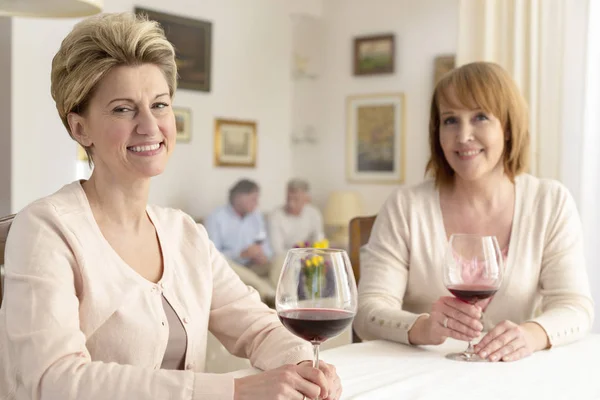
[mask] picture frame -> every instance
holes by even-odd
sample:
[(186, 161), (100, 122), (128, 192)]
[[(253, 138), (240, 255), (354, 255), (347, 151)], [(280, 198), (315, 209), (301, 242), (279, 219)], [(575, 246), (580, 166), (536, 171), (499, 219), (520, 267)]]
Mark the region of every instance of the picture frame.
[(347, 181), (355, 183), (402, 184), (405, 178), (405, 97), (403, 93), (389, 93), (383, 94), (349, 96), (346, 101), (347, 115), (346, 168)]
[(228, 167), (255, 167), (257, 155), (257, 123), (254, 121), (217, 118), (215, 122), (214, 149), (214, 165)]
[(212, 42), (212, 21), (200, 20), (169, 14), (140, 7), (135, 7), (135, 13), (147, 15), (149, 19), (158, 22), (164, 30), (166, 38), (173, 44), (176, 52), (176, 61), (178, 69), (178, 88), (210, 92), (211, 86)]
[(173, 111), (175, 116), (176, 128), (176, 143), (189, 143), (191, 140), (191, 110), (187, 108), (177, 107), (173, 107)]
[(82, 161), (88, 163), (89, 161), (88, 155), (87, 154), (83, 146), (81, 146), (78, 142), (77, 144), (77, 161)]
[(455, 55), (442, 55), (435, 58), (434, 63), (434, 87), (444, 75), (448, 72), (452, 70), (456, 67)]
[(356, 76), (391, 74), (395, 72), (395, 38), (394, 34), (380, 34), (376, 35), (364, 36), (354, 38), (353, 65), (353, 71)]

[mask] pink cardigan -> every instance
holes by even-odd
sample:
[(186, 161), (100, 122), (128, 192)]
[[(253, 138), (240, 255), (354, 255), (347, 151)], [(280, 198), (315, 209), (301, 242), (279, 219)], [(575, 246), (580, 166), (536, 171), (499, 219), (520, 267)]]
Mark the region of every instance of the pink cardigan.
[[(206, 231), (181, 211), (151, 206), (146, 211), (156, 227), (164, 258), (164, 274), (158, 285), (147, 281), (131, 269), (116, 253), (101, 234), (80, 183), (75, 182), (46, 198), (34, 202), (16, 216), (9, 235), (6, 250), (6, 291), (0, 317), (0, 399), (108, 399), (112, 400), (177, 399), (233, 399), (234, 382), (231, 376), (203, 373), (208, 329), (235, 355), (249, 358), (254, 366), (266, 370), (312, 358), (310, 346), (287, 331), (279, 322), (275, 312), (261, 303), (256, 292), (243, 284), (208, 238)], [(167, 343), (169, 328), (161, 301), (163, 293), (183, 323), (187, 334), (186, 371), (159, 370)]]

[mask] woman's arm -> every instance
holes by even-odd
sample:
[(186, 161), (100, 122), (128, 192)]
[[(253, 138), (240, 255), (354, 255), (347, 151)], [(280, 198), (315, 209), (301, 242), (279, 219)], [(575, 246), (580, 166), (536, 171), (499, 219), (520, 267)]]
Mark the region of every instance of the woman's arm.
[(255, 290), (245, 285), (228, 265), (225, 259), (216, 249), (210, 241), (206, 238), (209, 247), (210, 261), (213, 271), (213, 290), (209, 320), (209, 329), (226, 348), (231, 353), (239, 357), (247, 357), (255, 367), (265, 370), (272, 369), (285, 364), (296, 364), (301, 361), (312, 359), (312, 351), (309, 344), (290, 333), (280, 322), (274, 310), (270, 309), (261, 301)]
[(94, 400), (106, 399), (117, 400), (151, 400), (159, 398), (182, 399), (232, 399), (234, 378), (213, 374), (199, 374), (188, 371), (153, 370), (148, 368), (113, 363), (93, 362), (86, 347), (86, 337), (80, 329), (79, 302), (75, 288), (79, 275), (74, 255), (65, 238), (68, 230), (61, 225), (60, 216), (51, 204), (44, 202), (37, 202), (26, 209), (16, 217), (11, 229), (6, 250), (6, 291), (3, 305), (5, 309), (10, 361), (19, 376), (18, 381), (29, 399)]
[(376, 339), (385, 339), (409, 344), (409, 332), (420, 315), (405, 311), (402, 308), (408, 280), (408, 264), (409, 254), (408, 239), (410, 234), (408, 224), (404, 215), (404, 211), (399, 203), (399, 194), (394, 194), (387, 200), (375, 221), (368, 244), (361, 249), (361, 272), (359, 286), (358, 312), (354, 321), (354, 328), (360, 337), (367, 340)]
[(592, 326), (594, 315), (593, 301), (591, 297), (583, 246), (583, 234), (580, 220), (575, 203), (567, 189), (557, 183), (553, 197), (554, 215), (549, 221), (546, 238), (539, 281), (539, 288), (542, 295), (541, 315), (532, 320), (544, 329), (547, 335), (551, 346), (569, 343), (579, 339), (588, 333)]

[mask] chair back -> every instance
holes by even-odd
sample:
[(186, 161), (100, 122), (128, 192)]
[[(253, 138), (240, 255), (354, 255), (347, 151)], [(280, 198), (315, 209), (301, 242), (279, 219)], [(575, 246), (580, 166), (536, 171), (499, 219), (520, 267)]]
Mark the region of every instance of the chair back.
[(3, 292), (4, 278), (4, 255), (6, 242), (9, 230), (15, 215), (11, 215), (0, 218), (0, 307), (2, 303)]
[(352, 219), (349, 224), (349, 254), (356, 282), (358, 283), (360, 276), (360, 248), (368, 242), (374, 222), (376, 218), (376, 214), (372, 216), (360, 216)]

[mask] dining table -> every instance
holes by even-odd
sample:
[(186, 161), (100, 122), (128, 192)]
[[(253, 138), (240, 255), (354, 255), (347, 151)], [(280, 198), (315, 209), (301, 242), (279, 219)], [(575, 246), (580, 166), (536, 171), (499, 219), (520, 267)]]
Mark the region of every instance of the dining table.
[[(531, 400), (544, 399), (577, 400), (600, 399), (600, 334), (590, 334), (580, 341), (538, 352), (520, 360), (511, 362), (468, 362), (456, 361), (445, 358), (446, 353), (466, 350), (466, 343), (448, 338), (444, 344), (436, 346), (412, 346), (380, 340), (349, 344), (321, 352), (321, 359), (335, 366), (343, 384), (342, 400), (413, 400), (454, 399), (503, 400), (524, 399)], [(233, 372), (236, 377), (257, 373), (258, 370), (250, 368)]]

